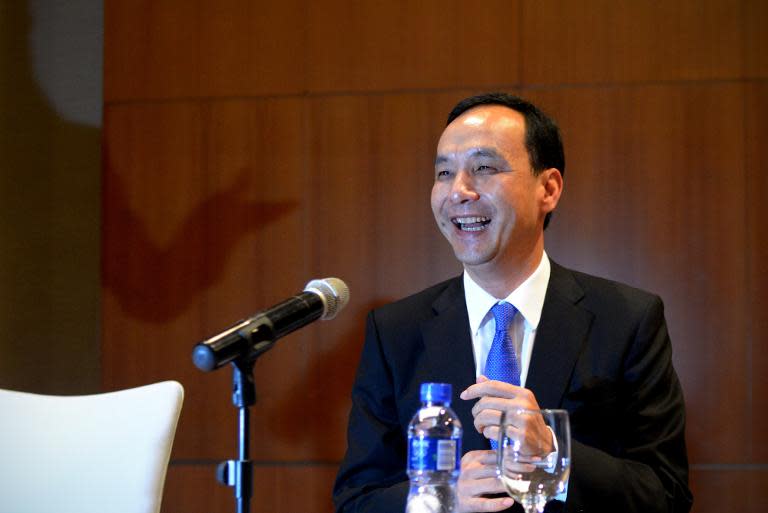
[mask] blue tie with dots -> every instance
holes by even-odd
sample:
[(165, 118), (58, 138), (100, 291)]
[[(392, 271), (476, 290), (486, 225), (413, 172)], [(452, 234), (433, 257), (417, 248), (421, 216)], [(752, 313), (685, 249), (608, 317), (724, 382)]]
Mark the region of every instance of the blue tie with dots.
[[(490, 310), (495, 319), (496, 330), (486, 362), (485, 369), (485, 376), (492, 380), (496, 380), (520, 386), (520, 369), (510, 331), (512, 321), (517, 312), (516, 308), (509, 303), (504, 302), (495, 304)], [(490, 440), (492, 449), (497, 449), (497, 440)]]

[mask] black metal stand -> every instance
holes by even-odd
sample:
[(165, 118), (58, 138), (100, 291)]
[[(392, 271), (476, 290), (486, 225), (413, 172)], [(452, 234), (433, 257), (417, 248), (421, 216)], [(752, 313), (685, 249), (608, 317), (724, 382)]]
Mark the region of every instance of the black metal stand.
[(237, 504), (236, 509), (237, 513), (248, 513), (253, 492), (253, 462), (249, 458), (249, 438), (250, 432), (249, 407), (255, 404), (256, 396), (255, 385), (253, 375), (254, 360), (244, 361), (239, 359), (232, 362), (233, 370), (233, 391), (232, 400), (235, 407), (239, 409), (239, 460), (227, 460), (217, 466), (217, 480), (227, 486), (233, 487)]

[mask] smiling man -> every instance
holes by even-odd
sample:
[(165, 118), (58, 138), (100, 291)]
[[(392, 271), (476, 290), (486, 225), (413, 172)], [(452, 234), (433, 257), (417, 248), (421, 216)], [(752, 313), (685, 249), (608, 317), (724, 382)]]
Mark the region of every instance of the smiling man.
[[(691, 507), (684, 433), (684, 402), (671, 359), (671, 347), (659, 297), (612, 281), (568, 270), (551, 261), (544, 250), (544, 231), (563, 191), (564, 154), (556, 124), (529, 101), (496, 92), (465, 99), (454, 108), (438, 144), (431, 201), (436, 223), (465, 269), (463, 275), (369, 313), (365, 342), (352, 395), (347, 451), (333, 492), (337, 512), (404, 512), (407, 493), (406, 456), (407, 423), (419, 406), (419, 384), (428, 381), (451, 383), (462, 394), (452, 403), (464, 427), (461, 475), (458, 485), (458, 510), (462, 513), (521, 509), (506, 495), (495, 473), (495, 453), (488, 440), (496, 437), (501, 412), (520, 408), (566, 408), (571, 415), (572, 469), (565, 505), (568, 512), (653, 512), (686, 513)], [(499, 309), (507, 310), (504, 343), (508, 346), (503, 352), (494, 337)]]

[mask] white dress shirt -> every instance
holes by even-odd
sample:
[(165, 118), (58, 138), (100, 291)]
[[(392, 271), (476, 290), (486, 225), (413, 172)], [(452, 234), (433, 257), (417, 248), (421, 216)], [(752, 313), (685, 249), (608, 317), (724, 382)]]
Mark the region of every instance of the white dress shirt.
[(518, 311), (513, 320), (510, 334), (512, 338), (520, 367), (520, 383), (524, 388), (526, 380), (537, 329), (540, 319), (551, 270), (550, 262), (545, 251), (537, 268), (523, 283), (505, 298), (495, 298), (483, 289), (465, 272), (463, 276), (465, 295), (474, 352), (476, 375), (484, 374), (486, 359), (491, 347), (495, 332), (495, 319), (490, 310), (494, 304), (504, 301), (512, 304)]
[[(476, 376), (484, 374), (486, 361), (495, 333), (495, 319), (490, 310), (494, 304), (504, 301), (512, 304), (518, 311), (512, 322), (511, 333), (521, 371), (520, 384), (525, 387), (531, 356), (552, 267), (545, 251), (535, 271), (516, 289), (505, 298), (497, 299), (480, 287), (468, 274), (464, 272), (464, 288), (472, 339), (475, 362)], [(565, 502), (568, 490), (567, 485), (565, 490), (557, 495), (555, 499)], [(553, 434), (553, 442), (557, 449), (557, 441)]]

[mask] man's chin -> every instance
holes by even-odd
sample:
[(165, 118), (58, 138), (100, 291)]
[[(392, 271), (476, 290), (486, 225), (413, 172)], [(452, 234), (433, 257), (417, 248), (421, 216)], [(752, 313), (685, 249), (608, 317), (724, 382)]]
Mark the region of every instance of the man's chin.
[(455, 257), (463, 266), (465, 268), (477, 267), (487, 263), (492, 260), (491, 256), (483, 253), (471, 252), (464, 251), (462, 252), (458, 252), (454, 250)]

